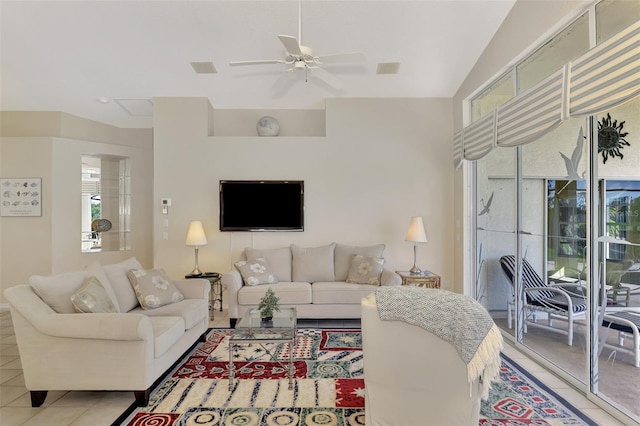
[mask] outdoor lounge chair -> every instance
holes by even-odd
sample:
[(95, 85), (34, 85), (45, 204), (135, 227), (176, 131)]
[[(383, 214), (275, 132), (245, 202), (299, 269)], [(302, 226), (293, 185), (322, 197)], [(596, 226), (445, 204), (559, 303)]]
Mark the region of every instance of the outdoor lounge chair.
[(607, 297), (612, 305), (625, 306), (629, 306), (630, 298), (630, 292), (631, 288), (627, 285), (620, 284), (622, 279), (634, 262), (630, 260), (625, 260), (621, 262), (607, 262), (606, 269), (606, 273)]
[[(640, 324), (640, 312), (623, 311), (605, 313), (604, 317), (603, 326), (618, 331), (617, 344), (605, 343), (605, 346), (613, 350), (624, 352), (633, 356), (633, 363), (636, 367), (640, 367), (640, 334), (639, 330)], [(628, 334), (633, 340), (631, 348), (625, 346), (624, 339)]]
[[(542, 328), (547, 330), (564, 334), (568, 336), (568, 345), (571, 346), (573, 342), (573, 324), (576, 317), (584, 315), (587, 307), (586, 300), (581, 294), (581, 286), (577, 284), (550, 285), (544, 282), (527, 260), (523, 258), (522, 265), (522, 279), (525, 295), (525, 331), (527, 325)], [(500, 258), (500, 263), (503, 271), (515, 290), (514, 278), (515, 274), (515, 255), (505, 255)], [(537, 312), (543, 312), (547, 314), (547, 324), (537, 323)], [(553, 319), (561, 319), (567, 322), (567, 329), (553, 326)], [(575, 287), (575, 292), (567, 290)]]

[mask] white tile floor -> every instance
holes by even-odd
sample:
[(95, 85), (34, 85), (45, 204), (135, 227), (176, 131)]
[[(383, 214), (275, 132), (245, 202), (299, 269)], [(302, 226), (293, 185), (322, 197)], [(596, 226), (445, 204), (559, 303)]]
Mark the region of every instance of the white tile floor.
[[(94, 426), (109, 425), (133, 403), (133, 392), (62, 392), (50, 391), (42, 407), (31, 409), (29, 393), (25, 387), (14, 333), (9, 311), (1, 311), (0, 316), (0, 426), (26, 425), (31, 426), (64, 426), (68, 425), (79, 426)], [(607, 414), (568, 385), (546, 371), (517, 350), (508, 345), (503, 352), (590, 417), (603, 426), (623, 425)], [(215, 311), (215, 320), (210, 321), (210, 327), (229, 327), (227, 312)], [(304, 326), (313, 326), (313, 323), (308, 323)], [(344, 322), (342, 326), (352, 326)]]

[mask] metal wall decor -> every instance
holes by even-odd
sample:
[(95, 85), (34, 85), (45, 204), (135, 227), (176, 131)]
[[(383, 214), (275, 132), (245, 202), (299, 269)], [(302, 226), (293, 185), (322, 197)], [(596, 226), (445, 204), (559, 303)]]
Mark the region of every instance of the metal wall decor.
[(602, 118), (602, 120), (598, 122), (598, 153), (602, 153), (604, 164), (610, 156), (613, 157), (619, 156), (621, 160), (623, 157), (621, 150), (626, 146), (630, 146), (630, 143), (624, 139), (629, 133), (623, 131), (625, 121), (618, 122), (617, 120), (612, 120), (610, 114), (607, 112), (607, 116)]
[(38, 216), (42, 215), (42, 178), (4, 178), (0, 180), (0, 216), (18, 216), (16, 217)]

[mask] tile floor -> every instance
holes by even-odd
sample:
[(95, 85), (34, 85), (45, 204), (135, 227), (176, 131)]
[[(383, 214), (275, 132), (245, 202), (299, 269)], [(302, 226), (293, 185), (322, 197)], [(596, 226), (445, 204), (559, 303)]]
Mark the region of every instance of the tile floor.
[[(133, 403), (133, 392), (62, 392), (50, 391), (43, 406), (38, 408), (31, 408), (29, 393), (25, 387), (17, 347), (9, 310), (0, 311), (0, 425), (5, 426), (23, 425), (34, 426), (64, 426), (68, 425), (79, 426), (94, 426), (109, 425)], [(547, 372), (524, 355), (507, 345), (504, 352), (567, 400), (601, 425), (623, 425), (553, 375)], [(216, 311), (214, 320), (210, 321), (210, 327), (229, 327), (227, 312)], [(359, 321), (345, 321), (322, 321), (322, 327), (359, 327)], [(300, 327), (316, 327), (320, 324), (314, 320), (300, 320)]]

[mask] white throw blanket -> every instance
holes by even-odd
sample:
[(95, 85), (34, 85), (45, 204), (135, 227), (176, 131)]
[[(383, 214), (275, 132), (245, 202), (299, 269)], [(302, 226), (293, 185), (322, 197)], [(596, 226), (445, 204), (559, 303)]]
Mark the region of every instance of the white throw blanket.
[(491, 382), (497, 378), (501, 363), (500, 354), (503, 344), (501, 333), (485, 308), (468, 296), (443, 290), (401, 286), (403, 287), (381, 287), (375, 292), (379, 317), (383, 320), (401, 321), (418, 326), (440, 337), (454, 346), (460, 357), (467, 366), (468, 380), (470, 384), (479, 378), (481, 385), (481, 394), (483, 399), (487, 398)]

